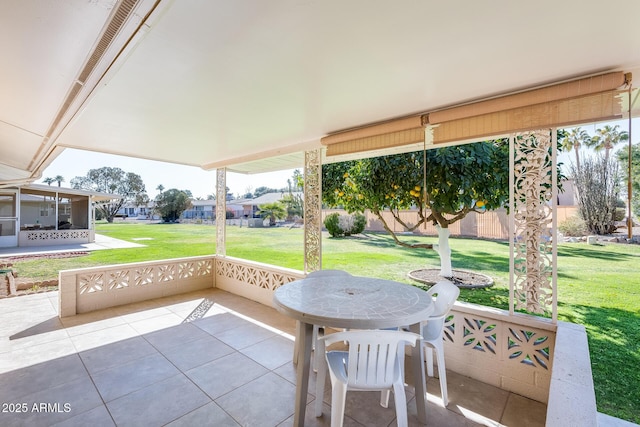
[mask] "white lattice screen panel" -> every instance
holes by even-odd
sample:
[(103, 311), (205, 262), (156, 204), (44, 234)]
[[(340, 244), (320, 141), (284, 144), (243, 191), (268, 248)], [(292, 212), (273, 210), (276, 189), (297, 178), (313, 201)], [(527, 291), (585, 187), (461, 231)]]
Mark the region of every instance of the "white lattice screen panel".
[(523, 309), (531, 313), (555, 313), (554, 292), (556, 288), (554, 273), (556, 253), (555, 239), (552, 232), (553, 226), (553, 213), (557, 204), (557, 193), (555, 149), (555, 132), (546, 129), (513, 135), (511, 139), (511, 151), (512, 191), (510, 195), (511, 217), (511, 232), (513, 237), (511, 241), (511, 284), (512, 296), (510, 300), (515, 309)]
[(526, 315), (509, 316), (508, 312), (494, 309), (486, 310), (458, 304), (454, 308), (445, 323), (445, 346), (446, 368), (454, 371), (541, 402), (547, 403), (551, 374), (553, 354), (555, 343), (555, 326), (548, 320)]

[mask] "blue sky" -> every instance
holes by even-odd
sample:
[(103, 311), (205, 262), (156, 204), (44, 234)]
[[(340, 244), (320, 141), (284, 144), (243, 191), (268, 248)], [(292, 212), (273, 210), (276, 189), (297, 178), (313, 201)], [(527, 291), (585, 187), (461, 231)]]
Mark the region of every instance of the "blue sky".
[[(132, 172), (141, 176), (148, 194), (152, 199), (159, 192), (155, 189), (161, 184), (166, 189), (176, 188), (180, 190), (190, 190), (194, 197), (206, 198), (210, 194), (215, 194), (216, 176), (215, 170), (211, 171), (205, 171), (197, 167), (146, 160), (66, 148), (50, 165), (43, 173), (43, 179), (48, 177), (63, 176), (65, 180), (61, 186), (70, 186), (70, 180), (78, 176), (86, 176), (89, 170), (104, 167), (117, 167), (127, 172)], [(292, 170), (252, 175), (247, 175), (227, 172), (227, 185), (234, 195), (246, 193), (248, 189), (254, 190), (258, 187), (265, 186), (273, 188), (282, 188), (287, 186), (287, 180), (291, 178), (293, 174)]]

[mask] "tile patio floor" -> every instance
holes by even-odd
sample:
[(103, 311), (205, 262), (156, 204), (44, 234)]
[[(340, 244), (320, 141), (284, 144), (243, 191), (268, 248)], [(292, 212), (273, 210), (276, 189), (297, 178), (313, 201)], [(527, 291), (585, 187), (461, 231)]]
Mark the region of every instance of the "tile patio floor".
[[(0, 426), (221, 426), (289, 426), (293, 424), (295, 388), (295, 370), (292, 364), (294, 321), (265, 306), (219, 290), (212, 289), (104, 310), (60, 320), (57, 315), (57, 291), (0, 300)], [(448, 376), (450, 401), (448, 408), (441, 407), (438, 379), (428, 380), (428, 426), (544, 426), (546, 406), (449, 371)], [(379, 406), (379, 393), (349, 392), (344, 426), (395, 426), (395, 411), (392, 402), (387, 410)], [(330, 393), (327, 379), (324, 416), (320, 418), (313, 417), (315, 376), (311, 374), (305, 426), (329, 426)], [(412, 385), (407, 385), (409, 425), (418, 425)]]

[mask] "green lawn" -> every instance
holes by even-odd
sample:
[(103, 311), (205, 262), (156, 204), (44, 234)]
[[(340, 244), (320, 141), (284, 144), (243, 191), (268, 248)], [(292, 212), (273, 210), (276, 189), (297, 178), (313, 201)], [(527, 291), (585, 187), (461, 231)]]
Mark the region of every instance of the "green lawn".
[[(634, 422), (640, 423), (640, 304), (640, 245), (615, 245), (591, 246), (584, 244), (565, 244), (560, 246), (558, 257), (559, 319), (584, 324), (588, 332), (597, 402), (599, 411)], [(98, 224), (97, 232), (120, 239), (146, 244), (144, 248), (95, 251), (85, 257), (19, 262), (15, 266), (21, 276), (42, 278), (57, 277), (57, 270), (92, 266), (210, 254), (215, 253), (215, 227), (210, 225), (156, 224), (117, 224)], [(386, 236), (377, 233), (345, 239), (335, 239), (324, 236), (322, 250), (323, 268), (343, 269), (355, 274), (386, 278), (412, 283), (407, 277), (409, 270), (439, 265), (435, 251), (411, 250), (397, 246)], [(460, 300), (508, 309), (508, 280), (509, 252), (508, 243), (466, 239), (451, 239), (453, 267), (481, 272), (494, 278), (495, 284), (492, 288), (477, 290), (462, 290)], [(249, 228), (227, 227), (227, 255), (297, 269), (303, 269), (303, 230), (299, 228)], [(411, 240), (436, 242), (436, 238), (411, 237)]]

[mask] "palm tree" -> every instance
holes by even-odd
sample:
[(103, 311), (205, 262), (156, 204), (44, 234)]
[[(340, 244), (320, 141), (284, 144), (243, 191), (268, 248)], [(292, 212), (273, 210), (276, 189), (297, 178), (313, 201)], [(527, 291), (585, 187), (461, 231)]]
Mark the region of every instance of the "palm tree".
[(266, 203), (259, 206), (258, 214), (263, 218), (268, 217), (270, 221), (268, 225), (273, 226), (276, 224), (276, 219), (281, 219), (286, 218), (287, 212), (285, 207), (282, 203), (278, 202), (271, 203)]
[(61, 183), (65, 181), (64, 177), (60, 175), (57, 175), (53, 180), (57, 182), (59, 188), (61, 185)]
[(602, 128), (596, 129), (596, 134), (589, 143), (589, 146), (594, 148), (595, 151), (605, 150), (605, 160), (608, 161), (610, 152), (616, 145), (623, 141), (628, 141), (629, 136), (627, 131), (618, 132), (619, 125), (614, 126), (606, 125)]
[(580, 171), (580, 160), (579, 153), (581, 145), (589, 146), (591, 138), (587, 132), (579, 127), (574, 127), (569, 133), (565, 133), (565, 136), (561, 140), (562, 148), (568, 152), (573, 151), (575, 152), (576, 162), (576, 169)]
[(55, 179), (50, 177), (48, 177), (44, 179), (43, 182), (49, 185), (50, 186), (54, 181), (55, 183)]
[(158, 193), (162, 193), (165, 187), (161, 184), (160, 184), (155, 188), (160, 192)]

